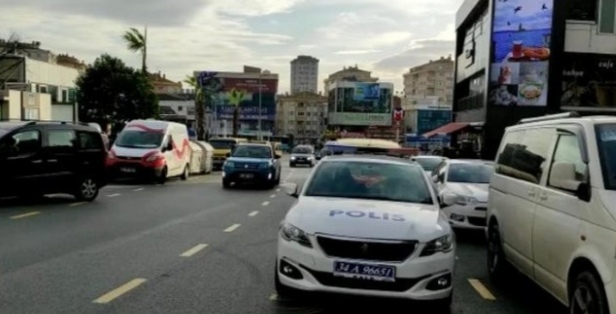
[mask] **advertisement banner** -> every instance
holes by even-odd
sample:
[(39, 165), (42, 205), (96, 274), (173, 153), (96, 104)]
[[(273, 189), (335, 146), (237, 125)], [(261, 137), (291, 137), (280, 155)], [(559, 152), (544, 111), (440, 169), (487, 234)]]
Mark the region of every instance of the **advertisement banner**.
[(565, 53), (563, 57), (562, 72), (562, 83), (561, 106), (573, 110), (577, 107), (608, 108), (616, 109), (616, 56), (612, 55), (608, 55), (577, 53)]
[[(220, 77), (217, 72), (198, 72), (196, 78), (205, 95), (207, 111), (216, 113), (216, 119), (232, 119), (233, 111), (236, 106), (240, 108), (239, 120), (258, 120), (260, 116), (262, 120), (275, 120), (275, 102), (278, 84), (278, 79), (267, 79), (235, 77)], [(259, 102), (261, 105), (261, 114), (259, 114)]]
[[(248, 107), (239, 107), (240, 111), (239, 120), (259, 120), (259, 110), (258, 106), (250, 106)], [(228, 105), (224, 105), (216, 107), (216, 118), (219, 120), (231, 120), (233, 117), (233, 112), (236, 106)], [(276, 119), (275, 118), (276, 111), (274, 106), (262, 106), (260, 116), (261, 120), (268, 120), (272, 121)]]
[(412, 130), (416, 133), (421, 135), (427, 133), (436, 129), (451, 122), (452, 122), (452, 112), (449, 110), (417, 110), (417, 130)]
[(335, 125), (343, 125), (366, 126), (374, 125), (377, 126), (390, 126), (392, 123), (392, 114), (353, 113), (345, 112), (338, 112), (336, 113), (328, 113), (328, 117), (330, 124)]
[(489, 77), (490, 81), (489, 100), (490, 105), (505, 106), (546, 106), (548, 90), (548, 68), (550, 57), (550, 52), (554, 0), (537, 1), (533, 0), (494, 1), (493, 34), (492, 32), (493, 50)]
[(379, 100), (380, 96), (380, 85), (377, 83), (357, 83), (355, 87), (354, 94), (354, 99), (359, 101), (366, 100)]

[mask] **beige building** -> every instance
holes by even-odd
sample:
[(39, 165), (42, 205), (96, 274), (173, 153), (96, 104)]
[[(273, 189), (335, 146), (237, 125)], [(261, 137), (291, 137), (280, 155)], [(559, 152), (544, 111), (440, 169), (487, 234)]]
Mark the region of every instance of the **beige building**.
[(154, 93), (159, 94), (179, 94), (183, 92), (182, 86), (182, 82), (175, 82), (167, 79), (165, 74), (160, 72), (156, 73), (149, 73), (149, 78), (152, 85), (154, 89)]
[(453, 98), (453, 80), (455, 63), (451, 56), (445, 58), (444, 56), (437, 60), (431, 60), (425, 64), (411, 68), (408, 73), (403, 74), (405, 99), (415, 99), (434, 96), (438, 97), (440, 104), (452, 106)]
[(364, 82), (378, 82), (379, 79), (371, 76), (371, 72), (359, 69), (357, 65), (353, 67), (345, 67), (341, 70), (332, 74), (326, 79), (324, 81), (324, 92), (326, 96), (330, 89), (331, 85), (337, 82), (347, 81)]
[(288, 95), (278, 96), (276, 111), (276, 128), (278, 134), (293, 134), (297, 140), (315, 140), (320, 138), (326, 127), (327, 109), (327, 98), (318, 94), (307, 92), (303, 92), (293, 95)]

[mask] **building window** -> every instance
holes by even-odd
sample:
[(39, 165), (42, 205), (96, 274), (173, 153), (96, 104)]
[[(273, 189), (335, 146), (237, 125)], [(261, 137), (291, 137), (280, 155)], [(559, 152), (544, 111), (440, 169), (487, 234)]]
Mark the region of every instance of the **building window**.
[(63, 91), (62, 89), (61, 96), (62, 94), (61, 100), (60, 102), (64, 103), (68, 103), (68, 91), (64, 89)]
[(615, 29), (616, 15), (616, 0), (601, 0), (600, 8), (599, 31), (601, 33), (614, 33)]
[(589, 21), (596, 22), (597, 8), (599, 1), (579, 0), (568, 0), (567, 16), (567, 20)]

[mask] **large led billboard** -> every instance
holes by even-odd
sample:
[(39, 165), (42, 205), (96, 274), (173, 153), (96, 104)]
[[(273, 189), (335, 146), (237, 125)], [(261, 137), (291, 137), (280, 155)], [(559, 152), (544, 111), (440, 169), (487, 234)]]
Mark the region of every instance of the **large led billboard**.
[(489, 104), (499, 106), (547, 106), (550, 53), (553, 18), (553, 0), (494, 0), (494, 8), (492, 38), (492, 54), (490, 72)]

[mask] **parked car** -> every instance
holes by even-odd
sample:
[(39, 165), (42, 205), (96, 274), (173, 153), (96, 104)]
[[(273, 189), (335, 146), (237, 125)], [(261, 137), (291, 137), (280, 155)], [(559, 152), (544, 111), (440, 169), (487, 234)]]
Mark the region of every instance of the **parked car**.
[(105, 173), (105, 164), (106, 152), (100, 132), (95, 128), (85, 125), (60, 122), (0, 122), (0, 179), (3, 183), (0, 192), (0, 196), (41, 196), (46, 194), (67, 193), (82, 201), (93, 201), (98, 195), (99, 189), (107, 184)]
[(447, 159), (448, 158), (440, 156), (424, 155), (419, 155), (411, 157), (411, 161), (412, 160), (418, 163), (424, 170), (430, 176), (434, 169)]
[(179, 176), (183, 181), (189, 177), (190, 169), (191, 148), (189, 140), (187, 127), (183, 124), (173, 122), (154, 120), (135, 120), (128, 123), (118, 136), (111, 149), (108, 156), (108, 170), (112, 178), (144, 178), (153, 180), (158, 183), (165, 183), (168, 178)]
[(316, 157), (315, 155), (316, 160), (320, 160), (325, 157), (333, 155), (333, 151), (330, 150), (326, 148), (324, 148), (317, 152)]
[(598, 116), (579, 117), (572, 113), (568, 113), (521, 120), (519, 124), (507, 128), (496, 156), (495, 171), (491, 179), (487, 214), (488, 218), (487, 238), (488, 242), (487, 266), (491, 278), (497, 283), (508, 275), (511, 265), (537, 283), (569, 308), (569, 313), (616, 313), (616, 146), (616, 117)]
[(493, 162), (478, 160), (446, 159), (433, 170), (431, 176), (440, 197), (449, 194), (455, 199), (454, 204), (443, 209), (453, 227), (458, 228), (482, 230), (486, 227), (486, 216), (488, 196), (488, 188), (491, 176), (493, 172)]

